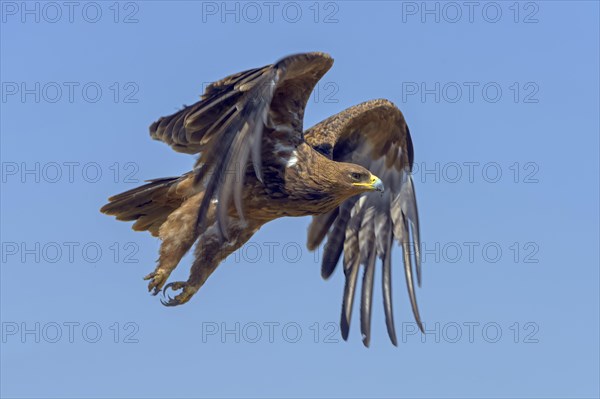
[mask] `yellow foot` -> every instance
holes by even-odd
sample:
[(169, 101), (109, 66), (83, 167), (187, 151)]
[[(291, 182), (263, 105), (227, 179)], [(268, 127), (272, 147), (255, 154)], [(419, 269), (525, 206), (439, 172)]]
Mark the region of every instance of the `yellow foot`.
[(152, 293), (152, 295), (157, 295), (161, 291), (169, 276), (169, 273), (165, 273), (165, 272), (161, 270), (157, 270), (144, 277), (144, 280), (151, 280), (148, 285), (148, 291)]

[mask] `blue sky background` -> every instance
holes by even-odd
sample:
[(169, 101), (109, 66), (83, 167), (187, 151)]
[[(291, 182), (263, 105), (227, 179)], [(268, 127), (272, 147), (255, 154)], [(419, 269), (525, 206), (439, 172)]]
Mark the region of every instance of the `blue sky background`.
[[(226, 3), (232, 14), (225, 13), (221, 2), (77, 2), (71, 17), (64, 3), (35, 3), (26, 3), (2, 1), (1, 35), (2, 259), (1, 270), (1, 396), (8, 397), (599, 397), (599, 35), (598, 2), (478, 2), (471, 13), (464, 3), (407, 2), (275, 2), (272, 16), (266, 3)], [(387, 97), (401, 108), (411, 128), (416, 156), (415, 178), (425, 249), (424, 284), (417, 294), (428, 334), (415, 334), (398, 249), (394, 252), (394, 302), (400, 347), (391, 346), (385, 330), (379, 282), (376, 286), (371, 349), (362, 346), (357, 313), (347, 343), (337, 331), (344, 276), (339, 269), (328, 282), (321, 279), (319, 258), (304, 249), (308, 219), (283, 219), (265, 226), (239, 254), (227, 260), (188, 305), (168, 309), (147, 293), (143, 276), (153, 270), (160, 241), (98, 212), (108, 196), (132, 188), (145, 179), (182, 174), (191, 168), (195, 160), (148, 138), (147, 125), (197, 99), (206, 83), (245, 69), (271, 63), (288, 54), (315, 50), (328, 52), (337, 60), (309, 102), (305, 127), (350, 106), (372, 98)], [(186, 278), (191, 260), (187, 256), (172, 277)]]

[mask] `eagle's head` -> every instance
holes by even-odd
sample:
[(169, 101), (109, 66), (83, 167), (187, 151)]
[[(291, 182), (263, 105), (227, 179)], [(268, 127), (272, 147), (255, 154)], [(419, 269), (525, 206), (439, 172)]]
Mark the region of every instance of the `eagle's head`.
[(374, 175), (364, 167), (354, 164), (347, 164), (345, 170), (346, 174), (345, 178), (345, 182), (350, 191), (357, 193), (361, 193), (367, 191), (373, 191), (384, 192), (384, 186), (380, 178)]
[(340, 197), (346, 198), (366, 192), (373, 191), (384, 192), (384, 186), (380, 178), (374, 175), (367, 169), (357, 164), (340, 162), (336, 162), (337, 166), (333, 174), (335, 178), (330, 181), (331, 187)]
[(368, 169), (358, 164), (335, 161), (328, 158), (311, 149), (306, 152), (298, 151), (298, 161), (293, 168), (287, 168), (287, 179), (289, 187), (293, 187), (294, 203), (309, 214), (321, 214), (334, 209), (350, 197), (373, 191), (384, 192), (384, 185), (380, 178), (371, 173)]

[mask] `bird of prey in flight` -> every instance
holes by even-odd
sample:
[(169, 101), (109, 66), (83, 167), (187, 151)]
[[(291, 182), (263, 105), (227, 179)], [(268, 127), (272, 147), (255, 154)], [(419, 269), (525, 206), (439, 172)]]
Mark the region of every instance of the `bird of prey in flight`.
[[(331, 275), (341, 256), (345, 277), (341, 321), (342, 337), (347, 340), (359, 271), (363, 267), (360, 307), (362, 339), (365, 346), (369, 346), (374, 273), (377, 260), (381, 259), (383, 302), (388, 334), (393, 344), (397, 346), (392, 307), (391, 263), (392, 246), (395, 240), (402, 246), (405, 277), (413, 313), (419, 328), (423, 330), (416, 302), (412, 264), (414, 260), (417, 280), (421, 282), (421, 263), (419, 249), (419, 226), (414, 186), (410, 174), (413, 162), (413, 144), (402, 112), (389, 100), (377, 99), (356, 105), (328, 118), (305, 131), (303, 121), (305, 107), (315, 85), (334, 63), (329, 54), (314, 52), (288, 56), (271, 65), (236, 73), (208, 86), (199, 101), (150, 125), (150, 136), (167, 144), (180, 153), (199, 154), (194, 169), (178, 177), (154, 179), (142, 186), (111, 197), (101, 211), (120, 220), (134, 221), (133, 230), (148, 231), (162, 240), (157, 268), (145, 277), (153, 294), (169, 289), (182, 291), (173, 298), (166, 296), (165, 306), (181, 305), (189, 301), (223, 260), (250, 239), (264, 224), (281, 217), (313, 216), (308, 231), (308, 249), (315, 250), (327, 236), (323, 254), (321, 274), (324, 279)], [(166, 283), (171, 273), (195, 242), (195, 256), (188, 280)]]

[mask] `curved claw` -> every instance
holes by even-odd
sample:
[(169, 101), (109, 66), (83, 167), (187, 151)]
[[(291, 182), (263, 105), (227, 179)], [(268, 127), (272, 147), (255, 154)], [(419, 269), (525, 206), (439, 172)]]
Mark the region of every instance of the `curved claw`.
[(163, 296), (166, 295), (166, 291), (169, 289), (171, 289), (174, 291), (184, 288), (185, 284), (184, 282), (178, 282), (180, 281), (176, 282), (171, 282), (165, 285), (163, 289), (162, 290)]
[(180, 305), (179, 301), (175, 300), (174, 298), (168, 297), (168, 301), (166, 301), (162, 299), (160, 301), (162, 305), (169, 307)]
[(163, 296), (169, 299), (166, 301), (162, 299), (159, 301), (165, 306), (178, 306), (186, 302), (181, 300), (182, 293), (173, 298), (165, 293), (169, 289), (176, 291), (180, 289), (185, 288), (186, 283), (182, 282), (172, 282), (167, 284), (166, 284), (162, 290)]

